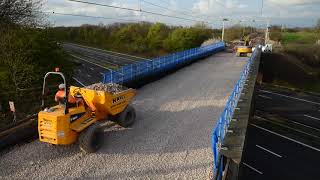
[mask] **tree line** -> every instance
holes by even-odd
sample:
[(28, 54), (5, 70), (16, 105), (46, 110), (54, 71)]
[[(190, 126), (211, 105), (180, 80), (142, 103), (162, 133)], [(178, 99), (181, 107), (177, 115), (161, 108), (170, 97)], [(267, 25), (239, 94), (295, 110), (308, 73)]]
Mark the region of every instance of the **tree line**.
[(116, 23), (109, 25), (83, 25), (79, 27), (56, 27), (50, 29), (52, 35), (59, 41), (63, 41), (84, 44), (101, 48), (125, 53), (138, 55), (148, 57), (154, 57), (168, 53), (187, 49), (200, 46), (207, 39), (212, 38), (215, 31), (208, 27), (202, 24), (197, 24), (191, 27), (168, 26), (168, 25), (161, 23), (155, 23), (142, 22), (138, 23)]

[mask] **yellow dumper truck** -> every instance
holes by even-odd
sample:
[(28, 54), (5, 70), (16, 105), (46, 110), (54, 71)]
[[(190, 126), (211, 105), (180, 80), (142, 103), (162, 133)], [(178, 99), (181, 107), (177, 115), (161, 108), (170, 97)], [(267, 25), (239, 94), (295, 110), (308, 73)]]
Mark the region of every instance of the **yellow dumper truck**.
[[(128, 88), (115, 84), (106, 84), (98, 83), (83, 88), (72, 86), (64, 89), (64, 97), (62, 102), (58, 105), (49, 108), (45, 108), (44, 98), (42, 100), (42, 104), (43, 110), (38, 113), (38, 131), (40, 141), (57, 145), (65, 145), (75, 143), (78, 139), (80, 148), (82, 151), (91, 153), (96, 151), (101, 146), (102, 138), (101, 122), (107, 120), (113, 120), (123, 127), (129, 127), (135, 120), (136, 116), (134, 108), (129, 104), (136, 93), (135, 89)], [(42, 96), (45, 98), (46, 80), (49, 75), (58, 75), (62, 77), (65, 87), (67, 87), (66, 80), (62, 72), (48, 72), (44, 78)], [(76, 102), (72, 104), (68, 102), (69, 95), (76, 99)]]

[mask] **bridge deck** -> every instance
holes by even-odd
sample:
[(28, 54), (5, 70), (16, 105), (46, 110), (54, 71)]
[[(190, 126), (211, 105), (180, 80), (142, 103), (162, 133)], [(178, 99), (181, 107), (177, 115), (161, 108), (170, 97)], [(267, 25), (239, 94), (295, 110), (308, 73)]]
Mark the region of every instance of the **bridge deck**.
[(114, 126), (105, 132), (105, 144), (96, 154), (84, 154), (79, 151), (77, 145), (61, 147), (53, 146), (36, 141), (16, 147), (0, 157), (0, 177), (11, 178), (25, 178), (29, 179), (50, 177), (63, 178), (74, 178), (78, 177), (87, 178), (120, 179), (138, 178), (145, 179), (175, 179), (179, 178), (196, 179), (206, 179), (212, 163), (211, 144), (211, 134), (212, 128), (224, 107), (228, 97), (246, 62), (246, 58), (238, 58), (230, 53), (219, 53), (201, 61), (197, 62), (155, 82), (147, 85), (138, 90), (138, 95), (133, 104), (137, 111), (137, 121), (132, 128), (125, 129)]

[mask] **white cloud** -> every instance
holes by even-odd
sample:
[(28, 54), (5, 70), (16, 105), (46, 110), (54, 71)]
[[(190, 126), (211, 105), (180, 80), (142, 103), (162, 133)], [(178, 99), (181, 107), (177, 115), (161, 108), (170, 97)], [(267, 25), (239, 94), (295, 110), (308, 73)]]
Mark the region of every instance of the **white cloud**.
[[(70, 14), (82, 15), (102, 17), (109, 18), (117, 18), (128, 19), (128, 21), (138, 19), (136, 18), (143, 19), (140, 12), (137, 12), (105, 7), (101, 6), (90, 5), (81, 3), (73, 2), (62, 0), (46, 0), (45, 4), (42, 9), (47, 12), (52, 12)], [(50, 15), (49, 20), (52, 24), (57, 25), (66, 25), (66, 26), (70, 25), (93, 24), (104, 23), (106, 24), (114, 22), (119, 22), (119, 20), (113, 19), (115, 20), (110, 19), (96, 18), (77, 17), (58, 15)], [(113, 6), (116, 6), (129, 8), (138, 9), (138, 5), (135, 3), (122, 3), (118, 1), (106, 0), (95, 0), (94, 2), (105, 4), (109, 4)]]
[[(196, 16), (203, 20), (209, 17), (208, 20), (216, 25), (215, 27), (221, 26), (221, 19), (225, 17), (234, 20), (233, 22), (229, 22), (230, 24), (238, 22), (241, 19), (248, 19), (261, 18), (260, 9), (261, 0), (257, 1), (258, 0), (168, 0), (164, 1), (154, 0), (147, 0), (153, 3), (167, 7), (174, 10), (187, 12), (189, 11), (184, 9), (191, 9), (193, 16), (189, 16), (162, 9), (145, 4), (141, 1), (143, 10), (164, 14), (192, 19), (194, 19)], [(79, 14), (84, 15), (126, 19), (156, 22), (162, 22), (177, 25), (191, 25), (195, 23), (194, 21), (188, 21), (165, 17), (158, 16), (145, 13), (124, 10), (97, 6), (61, 0), (46, 0), (44, 8), (45, 11), (53, 11), (62, 13)], [(320, 18), (320, 0), (264, 0), (263, 17), (271, 19), (271, 23), (273, 21), (286, 23), (289, 18), (291, 23), (298, 19), (296, 24), (312, 24), (316, 18)], [(119, 20), (112, 20), (78, 17), (60, 16), (56, 15), (49, 18), (57, 25), (69, 25), (92, 24), (97, 24), (101, 22), (106, 24), (118, 21)], [(139, 9), (138, 0), (92, 0), (92, 2), (136, 9)]]
[(319, 17), (320, 15), (320, 10), (319, 12), (320, 4), (320, 0), (278, 0), (269, 0), (266, 5), (266, 7), (264, 11), (266, 16), (268, 17), (279, 18), (291, 18), (295, 19), (304, 18), (312, 18)]
[(240, 18), (239, 15), (240, 14), (243, 16), (250, 16), (252, 12), (248, 11), (247, 9), (249, 6), (241, 1), (239, 0), (224, 0), (226, 1), (220, 0), (200, 0), (193, 4), (192, 10), (197, 13), (208, 16), (214, 17), (216, 18), (211, 18), (212, 20), (219, 21), (223, 18), (225, 17), (229, 17)]
[(242, 8), (240, 9), (246, 8), (249, 6), (245, 4), (239, 4), (238, 8)]
[(269, 3), (277, 5), (287, 6), (298, 5), (307, 5), (316, 3), (320, 3), (320, 0), (269, 0)]

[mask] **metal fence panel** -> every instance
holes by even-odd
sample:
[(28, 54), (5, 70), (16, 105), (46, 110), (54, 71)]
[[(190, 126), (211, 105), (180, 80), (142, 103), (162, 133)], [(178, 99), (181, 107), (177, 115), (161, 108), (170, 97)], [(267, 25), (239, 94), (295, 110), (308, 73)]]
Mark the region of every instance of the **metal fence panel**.
[[(219, 161), (219, 148), (220, 148), (225, 136), (226, 132), (227, 129), (232, 118), (239, 99), (250, 70), (251, 65), (252, 66), (253, 62), (256, 57), (258, 53), (257, 47), (249, 59), (247, 63), (241, 73), (240, 77), (235, 86), (232, 92), (229, 97), (225, 107), (219, 118), (217, 123), (213, 129), (212, 136), (212, 146), (214, 162), (213, 167), (215, 172), (216, 171), (220, 162)], [(221, 175), (222, 172), (218, 172), (218, 175)]]
[(132, 64), (124, 66), (115, 71), (111, 70), (104, 74), (103, 83), (117, 83), (122, 84), (122, 83), (134, 80), (141, 76), (148, 76), (156, 73), (165, 72), (169, 70), (174, 68), (180, 64), (191, 62), (195, 60), (209, 55), (222, 50), (226, 47), (223, 41), (218, 43), (206, 46), (194, 48), (174, 53), (160, 57), (155, 58), (150, 61), (142, 61)]

